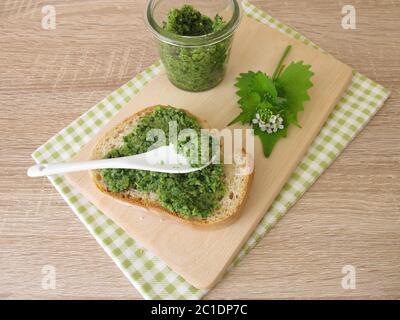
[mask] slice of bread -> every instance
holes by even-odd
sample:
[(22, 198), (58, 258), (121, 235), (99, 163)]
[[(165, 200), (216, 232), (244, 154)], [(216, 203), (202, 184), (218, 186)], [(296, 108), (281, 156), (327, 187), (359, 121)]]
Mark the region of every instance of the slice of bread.
[[(199, 217), (187, 218), (175, 212), (173, 212), (161, 206), (157, 199), (157, 195), (153, 193), (145, 193), (132, 189), (122, 192), (109, 192), (98, 170), (92, 171), (92, 176), (95, 183), (99, 190), (117, 200), (127, 204), (143, 207), (175, 217), (182, 221), (189, 222), (198, 225), (208, 225), (227, 220), (229, 218), (237, 215), (244, 203), (250, 187), (254, 170), (252, 170), (252, 159), (242, 151), (242, 158), (244, 160), (242, 165), (228, 164), (224, 164), (224, 177), (227, 191), (221, 200), (217, 209), (210, 215), (205, 218)], [(95, 146), (92, 152), (92, 159), (102, 159), (110, 150), (122, 146), (124, 136), (131, 133), (137, 122), (140, 118), (153, 112), (156, 106), (146, 108), (134, 114), (112, 129), (103, 136)], [(197, 119), (203, 128), (207, 128), (206, 123), (198, 119), (187, 111), (184, 111), (189, 115)], [(239, 172), (246, 172), (246, 174), (236, 174)]]

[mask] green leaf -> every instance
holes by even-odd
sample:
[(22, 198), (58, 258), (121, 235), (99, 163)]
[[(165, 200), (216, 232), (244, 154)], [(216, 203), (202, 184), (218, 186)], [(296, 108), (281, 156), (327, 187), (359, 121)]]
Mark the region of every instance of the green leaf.
[(233, 120), (228, 124), (231, 125), (238, 122), (247, 123), (251, 122), (255, 115), (257, 108), (257, 107), (260, 103), (261, 99), (259, 94), (254, 92), (250, 92), (247, 96), (244, 97), (239, 100), (239, 104), (241, 105), (242, 112)]
[(250, 71), (247, 73), (242, 73), (237, 79), (235, 86), (239, 88), (237, 92), (238, 96), (242, 98), (246, 97), (251, 93), (255, 93), (259, 94), (260, 98), (264, 98), (267, 95), (273, 104), (277, 97), (277, 92), (274, 83), (271, 78), (264, 73), (260, 71), (256, 72)]
[[(247, 123), (253, 126), (255, 135), (259, 136), (263, 146), (263, 152), (266, 157), (270, 156), (274, 147), (279, 140), (287, 136), (288, 128), (292, 123), (300, 127), (297, 117), (298, 112), (304, 111), (304, 103), (309, 100), (308, 89), (312, 87), (311, 77), (313, 76), (310, 65), (306, 65), (302, 61), (298, 62), (293, 62), (285, 69), (284, 61), (290, 51), (291, 46), (287, 46), (276, 68), (272, 78), (260, 71), (256, 72), (251, 71), (240, 74), (235, 85), (238, 89), (237, 94), (240, 97), (239, 104), (242, 111), (229, 125), (238, 122)], [(258, 125), (253, 125), (252, 120), (257, 112), (261, 108), (271, 109), (274, 114), (279, 114), (284, 120), (284, 128), (274, 133), (263, 132)]]
[(274, 133), (268, 134), (265, 132), (261, 131), (261, 129), (257, 126), (253, 126), (254, 132), (254, 134), (260, 138), (263, 148), (263, 152), (265, 157), (269, 157), (271, 154), (273, 149), (276, 144), (281, 138), (285, 138), (287, 136), (288, 128), (286, 124), (283, 130), (278, 130), (278, 131)]
[(265, 73), (248, 71), (250, 72), (240, 74), (235, 85), (238, 89), (237, 94), (240, 98), (239, 102), (242, 112), (233, 120), (228, 124), (230, 125), (239, 122), (246, 123), (250, 123), (255, 116), (256, 110), (262, 101), (276, 102), (277, 98), (277, 93), (274, 82)]
[(304, 110), (304, 102), (310, 100), (308, 93), (308, 91), (313, 85), (310, 79), (313, 75), (310, 65), (305, 65), (302, 60), (299, 62), (292, 62), (283, 72), (280, 77), (276, 81), (280, 92), (281, 90), (286, 100), (286, 106), (288, 113), (288, 123), (294, 123), (299, 126), (297, 117), (297, 113)]

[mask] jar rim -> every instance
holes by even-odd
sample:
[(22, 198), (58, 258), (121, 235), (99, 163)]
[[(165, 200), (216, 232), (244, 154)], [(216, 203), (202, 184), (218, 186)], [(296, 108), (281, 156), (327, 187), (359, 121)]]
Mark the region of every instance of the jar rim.
[(227, 24), (219, 31), (199, 36), (184, 36), (165, 31), (155, 20), (153, 16), (153, 12), (156, 6), (155, 0), (149, 0), (146, 7), (145, 14), (145, 19), (148, 29), (152, 32), (155, 37), (161, 41), (175, 46), (194, 47), (208, 46), (224, 40), (230, 36), (239, 25), (242, 15), (241, 7), (237, 0), (231, 0), (233, 7), (233, 13), (231, 18)]

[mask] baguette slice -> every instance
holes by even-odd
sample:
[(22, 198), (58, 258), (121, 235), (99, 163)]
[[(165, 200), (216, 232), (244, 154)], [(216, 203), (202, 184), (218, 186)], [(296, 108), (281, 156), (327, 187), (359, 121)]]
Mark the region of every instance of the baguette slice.
[[(232, 164), (225, 164), (224, 169), (225, 173), (224, 177), (227, 190), (220, 202), (218, 207), (212, 214), (205, 218), (199, 217), (187, 218), (175, 212), (173, 212), (161, 206), (157, 199), (157, 195), (153, 193), (145, 193), (132, 189), (122, 192), (110, 192), (103, 180), (98, 170), (93, 170), (92, 173), (93, 180), (99, 190), (124, 204), (137, 206), (147, 208), (154, 211), (171, 216), (183, 221), (198, 225), (210, 225), (224, 221), (233, 216), (237, 216), (246, 199), (253, 178), (252, 159), (242, 151), (242, 159), (245, 159), (244, 164), (240, 165)], [(123, 137), (131, 132), (140, 118), (155, 111), (156, 106), (151, 106), (144, 109), (134, 114), (106, 133), (98, 142), (93, 149), (91, 157), (93, 160), (98, 159), (102, 159), (110, 150), (122, 146), (123, 142)], [(206, 123), (198, 119), (187, 111), (185, 111), (188, 115), (197, 119), (203, 128), (207, 128)], [(239, 169), (242, 172), (251, 172), (244, 175), (238, 175)]]

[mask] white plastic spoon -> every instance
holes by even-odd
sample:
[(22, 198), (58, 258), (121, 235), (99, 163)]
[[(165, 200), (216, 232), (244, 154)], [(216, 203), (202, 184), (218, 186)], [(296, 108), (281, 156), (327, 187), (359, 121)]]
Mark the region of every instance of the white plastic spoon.
[(187, 173), (197, 171), (202, 169), (209, 165), (215, 158), (215, 156), (207, 163), (201, 166), (195, 167), (191, 166), (186, 157), (176, 152), (176, 148), (173, 144), (168, 146), (163, 146), (148, 152), (132, 156), (108, 159), (77, 162), (46, 164), (40, 164), (33, 166), (28, 169), (27, 174), (30, 177), (35, 177), (59, 174), (70, 172), (111, 168), (122, 169), (133, 169), (169, 173)]

